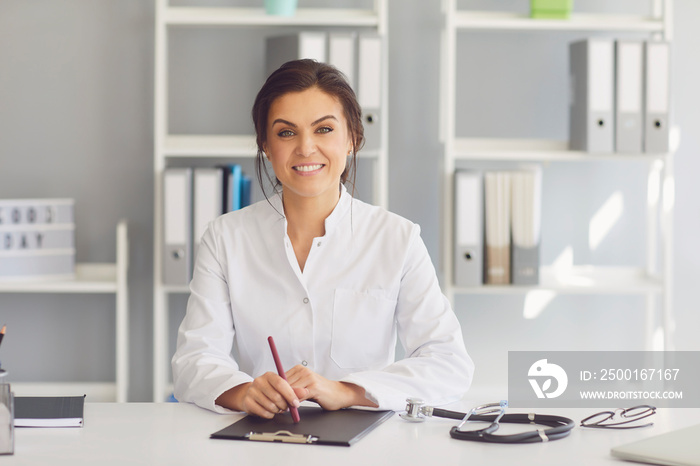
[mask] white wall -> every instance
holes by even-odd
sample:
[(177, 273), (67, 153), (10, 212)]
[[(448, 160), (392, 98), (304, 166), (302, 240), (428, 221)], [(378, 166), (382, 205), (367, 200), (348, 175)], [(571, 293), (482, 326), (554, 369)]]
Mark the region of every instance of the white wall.
[[(39, 197), (76, 197), (78, 261), (114, 261), (115, 223), (122, 217), (130, 219), (131, 399), (137, 401), (150, 399), (152, 362), (152, 196), (153, 2), (149, 0), (5, 0), (0, 3), (0, 198)], [(422, 225), (423, 236), (437, 266), (440, 256), (440, 163), (438, 83), (441, 16), (439, 0), (390, 0), (390, 208)], [(566, 138), (566, 43), (580, 36), (572, 33), (463, 33), (458, 40), (464, 55), (459, 65), (459, 135)], [(522, 297), (497, 297), (460, 297), (456, 304), (470, 353), (477, 363), (476, 383), (486, 385), (505, 381), (507, 350), (643, 349), (643, 300), (639, 298), (558, 296), (537, 319), (526, 320), (522, 315)], [(577, 260), (582, 262), (643, 264), (643, 200), (643, 168), (608, 162), (582, 165), (553, 164), (546, 167), (542, 262), (549, 263), (570, 244)], [(44, 296), (0, 295), (0, 321), (11, 329), (0, 350), (0, 359), (17, 380), (109, 380), (113, 372), (113, 299), (101, 296)], [(700, 253), (696, 240), (700, 233), (698, 138), (700, 66), (698, 62), (700, 3), (693, 0), (675, 0), (674, 80), (674, 121), (684, 131), (676, 162), (675, 289), (676, 347), (685, 350), (700, 350), (696, 335), (700, 324), (694, 292)], [(219, 132), (246, 127), (251, 102), (262, 75), (262, 46), (254, 30), (241, 47), (240, 33), (220, 30), (198, 33), (184, 30), (177, 38), (172, 123), (178, 129), (197, 127)], [(588, 251), (586, 234), (589, 217), (618, 189), (625, 200), (625, 214), (596, 251)], [(599, 11), (636, 7), (639, 1), (586, 2)], [(498, 5), (525, 10), (529, 2), (512, 0)], [(208, 0), (208, 4), (236, 4), (234, 0)], [(299, 0), (303, 7), (319, 1)]]

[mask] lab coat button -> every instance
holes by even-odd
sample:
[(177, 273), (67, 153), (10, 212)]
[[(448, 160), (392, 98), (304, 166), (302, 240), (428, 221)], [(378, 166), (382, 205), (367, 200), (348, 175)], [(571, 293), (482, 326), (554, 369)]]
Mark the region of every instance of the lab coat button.
[(308, 364), (309, 363), (305, 360), (304, 359), (301, 363), (303, 366), (307, 366)]
[(317, 245), (319, 248), (322, 244), (322, 242), (318, 242)]
[(309, 300), (308, 298), (304, 298), (303, 300), (304, 304), (308, 304)]

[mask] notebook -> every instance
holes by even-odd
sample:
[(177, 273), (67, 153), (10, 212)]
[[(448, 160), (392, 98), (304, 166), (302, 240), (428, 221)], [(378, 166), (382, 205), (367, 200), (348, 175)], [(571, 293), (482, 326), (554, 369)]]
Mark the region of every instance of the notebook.
[(697, 425), (655, 436), (631, 443), (612, 448), (611, 452), (612, 456), (627, 460), (661, 465), (684, 466), (700, 466), (700, 424)]
[(85, 396), (77, 396), (35, 397), (16, 396), (14, 399), (15, 423), (15, 427), (82, 427), (84, 419), (83, 417), (84, 403)]
[(221, 439), (326, 445), (343, 446), (351, 446), (380, 424), (393, 415), (393, 411), (377, 411), (346, 409), (335, 411), (326, 411), (319, 407), (307, 407), (301, 406), (299, 410), (301, 421), (295, 424), (292, 420), (290, 413), (282, 413), (269, 420), (253, 416), (248, 416), (211, 435), (212, 439)]

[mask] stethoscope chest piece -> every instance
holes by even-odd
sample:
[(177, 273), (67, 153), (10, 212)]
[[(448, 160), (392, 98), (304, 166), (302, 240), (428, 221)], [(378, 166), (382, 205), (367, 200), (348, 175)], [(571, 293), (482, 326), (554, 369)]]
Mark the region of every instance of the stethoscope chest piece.
[(425, 417), (421, 411), (424, 404), (423, 400), (419, 398), (407, 398), (406, 412), (399, 415), (401, 418), (410, 422), (419, 423), (425, 421)]

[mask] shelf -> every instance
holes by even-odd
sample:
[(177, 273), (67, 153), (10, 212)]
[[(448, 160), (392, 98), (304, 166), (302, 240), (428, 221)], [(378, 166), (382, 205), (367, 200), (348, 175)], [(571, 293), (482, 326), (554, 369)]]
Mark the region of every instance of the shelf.
[(649, 154), (645, 153), (637, 154), (615, 153), (596, 154), (580, 151), (573, 151), (568, 149), (568, 141), (537, 139), (492, 139), (458, 138), (454, 140), (453, 157), (457, 160), (532, 161), (575, 161), (627, 160), (652, 161), (663, 158), (667, 154)]
[(97, 263), (87, 263), (85, 264), (76, 264), (75, 271), (75, 278), (60, 280), (32, 280), (31, 278), (0, 281), (0, 293), (117, 293), (117, 264)]
[(600, 295), (604, 294), (625, 295), (647, 295), (651, 293), (662, 293), (664, 289), (664, 283), (660, 278), (650, 277), (642, 268), (615, 267), (575, 266), (567, 269), (548, 267), (540, 268), (540, 284), (533, 286), (499, 285), (486, 285), (475, 287), (454, 288), (454, 294), (482, 294), (486, 295), (523, 294), (537, 290), (554, 292), (558, 294), (591, 294)]
[[(253, 158), (257, 152), (256, 137), (252, 135), (168, 135), (165, 139), (163, 151), (164, 157), (175, 158), (224, 157), (230, 157), (235, 158), (242, 157)], [(359, 151), (358, 156), (364, 158), (376, 158), (380, 155), (378, 151)]]
[(457, 29), (464, 30), (489, 30), (508, 31), (537, 30), (550, 31), (554, 30), (573, 31), (633, 31), (651, 33), (664, 31), (664, 24), (662, 19), (639, 16), (603, 14), (594, 14), (572, 13), (570, 19), (566, 20), (552, 19), (534, 19), (524, 14), (519, 14), (508, 12), (458, 11), (454, 17), (454, 24)]
[(252, 157), (257, 153), (257, 148), (254, 135), (170, 135), (165, 138), (165, 142), (163, 153), (168, 157), (208, 157), (212, 156), (225, 157)]
[(290, 17), (282, 16), (267, 15), (263, 8), (229, 8), (207, 7), (171, 7), (164, 10), (163, 21), (169, 25), (208, 25), (215, 26), (219, 25), (236, 26), (324, 26), (337, 27), (341, 26), (358, 27), (376, 27), (380, 24), (375, 10), (347, 9), (333, 8), (319, 9), (301, 8), (297, 10), (295, 15)]

